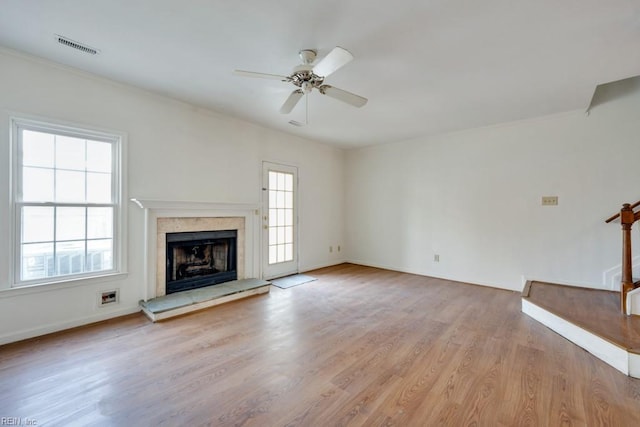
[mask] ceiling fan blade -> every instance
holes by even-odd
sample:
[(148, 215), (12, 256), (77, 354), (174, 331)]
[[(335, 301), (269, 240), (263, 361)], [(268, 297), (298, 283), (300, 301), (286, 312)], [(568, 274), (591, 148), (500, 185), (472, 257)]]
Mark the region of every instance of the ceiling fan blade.
[(313, 67), (313, 73), (322, 77), (326, 77), (345, 65), (353, 59), (353, 55), (345, 49), (337, 46), (332, 51)]
[(368, 99), (360, 96), (341, 89), (339, 89), (329, 85), (323, 85), (318, 88), (321, 94), (326, 95), (333, 98), (341, 101), (356, 107), (362, 107), (367, 103)]
[(297, 89), (292, 92), (282, 106), (279, 113), (286, 114), (290, 113), (299, 101), (304, 94), (301, 89)]
[(270, 79), (279, 80), (285, 82), (289, 81), (289, 77), (285, 76), (265, 73), (261, 73), (241, 70), (234, 70), (234, 75), (245, 77), (257, 78)]

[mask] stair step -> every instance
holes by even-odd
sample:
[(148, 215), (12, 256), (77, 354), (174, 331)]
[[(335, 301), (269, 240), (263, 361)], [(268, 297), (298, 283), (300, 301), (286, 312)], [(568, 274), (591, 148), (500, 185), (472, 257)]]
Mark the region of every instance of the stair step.
[(532, 281), (526, 284), (522, 297), (522, 312), (528, 315), (625, 374), (635, 378), (640, 378), (640, 316), (626, 316), (619, 311), (619, 293), (615, 292)]

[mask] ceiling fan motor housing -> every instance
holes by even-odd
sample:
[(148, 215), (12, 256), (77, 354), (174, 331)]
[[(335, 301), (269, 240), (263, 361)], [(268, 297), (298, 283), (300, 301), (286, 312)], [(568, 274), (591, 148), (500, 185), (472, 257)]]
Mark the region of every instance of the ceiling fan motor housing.
[(314, 68), (309, 64), (303, 64), (295, 67), (292, 72), (291, 76), (289, 76), (290, 81), (295, 85), (301, 88), (305, 89), (305, 91), (309, 91), (313, 88), (317, 88), (324, 82), (324, 77), (314, 74), (312, 70)]

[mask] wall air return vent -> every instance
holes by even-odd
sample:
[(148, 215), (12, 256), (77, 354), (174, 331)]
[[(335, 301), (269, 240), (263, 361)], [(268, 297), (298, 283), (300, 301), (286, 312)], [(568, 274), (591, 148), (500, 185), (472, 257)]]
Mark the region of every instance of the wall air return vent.
[(99, 53), (99, 50), (82, 43), (75, 41), (63, 36), (55, 34), (55, 37), (58, 43), (70, 47), (88, 54), (95, 55)]

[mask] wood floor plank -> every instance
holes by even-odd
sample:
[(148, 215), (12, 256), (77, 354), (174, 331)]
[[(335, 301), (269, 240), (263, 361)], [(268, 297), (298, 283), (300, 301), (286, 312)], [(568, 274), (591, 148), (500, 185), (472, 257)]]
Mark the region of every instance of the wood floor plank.
[(138, 314), (0, 347), (0, 416), (36, 419), (37, 425), (236, 426), (407, 426), (444, 425), (513, 426), (600, 425), (623, 426), (640, 425), (640, 380), (629, 378), (520, 312), (519, 293), (349, 264), (308, 272), (318, 280), (290, 289), (273, 288), (272, 292), (155, 324)]

